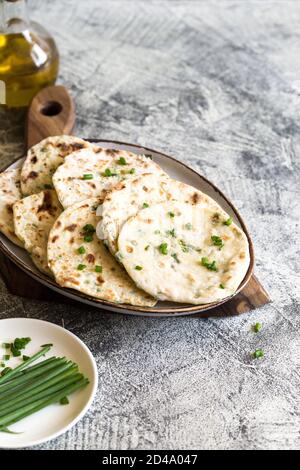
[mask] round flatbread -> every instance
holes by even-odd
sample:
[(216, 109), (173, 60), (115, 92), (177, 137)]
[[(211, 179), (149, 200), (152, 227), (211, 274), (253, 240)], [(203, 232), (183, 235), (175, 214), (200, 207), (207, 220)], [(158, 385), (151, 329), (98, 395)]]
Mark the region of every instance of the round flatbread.
[(93, 148), (93, 145), (77, 137), (64, 135), (46, 138), (29, 150), (21, 171), (21, 189), (24, 196), (26, 196), (37, 193), (45, 189), (52, 189), (52, 176), (58, 166), (62, 164), (66, 156), (83, 148)]
[(99, 147), (99, 151), (92, 156), (87, 155), (86, 151), (81, 151), (75, 155), (71, 155), (66, 158), (64, 164), (58, 168), (53, 177), (53, 183), (59, 198), (64, 208), (69, 207), (76, 203), (88, 198), (93, 197), (103, 198), (108, 190), (112, 189), (115, 185), (124, 180), (136, 178), (136, 176), (146, 173), (153, 173), (157, 175), (164, 174), (163, 170), (154, 162), (149, 158), (143, 155), (137, 155), (123, 150), (101, 149)]
[(149, 207), (160, 202), (166, 202), (172, 200), (176, 200), (193, 204), (201, 203), (203, 207), (205, 203), (218, 207), (216, 203), (209, 197), (200, 191), (189, 185), (170, 178), (166, 174), (159, 177), (155, 174), (144, 174), (135, 179), (122, 181), (109, 192), (107, 194), (102, 205), (98, 209), (98, 215), (102, 215), (102, 219), (97, 226), (97, 236), (101, 239), (105, 240), (112, 254), (116, 254), (118, 250), (118, 246), (117, 242), (120, 231), (123, 225), (128, 219), (136, 214), (142, 209)]
[(62, 213), (62, 208), (59, 202), (56, 194), (54, 190), (46, 190), (39, 193), (24, 198), (13, 205), (15, 233), (24, 244), (26, 250), (29, 252), (34, 263), (40, 271), (52, 276), (52, 273), (48, 267), (47, 254), (47, 243), (50, 230), (58, 216)]
[(20, 169), (12, 169), (4, 172), (0, 174), (0, 231), (11, 241), (18, 246), (23, 247), (23, 244), (15, 234), (14, 228), (13, 215), (13, 204), (22, 197), (20, 187)]
[(220, 300), (234, 293), (243, 279), (249, 267), (249, 251), (247, 238), (241, 229), (237, 227), (220, 207), (218, 211), (207, 205), (170, 202), (152, 206), (141, 211), (135, 216), (131, 218), (123, 225), (118, 239), (119, 255), (125, 268), (138, 287), (144, 290), (157, 299), (194, 304), (205, 304)]
[(96, 211), (100, 199), (94, 198), (80, 203), (64, 211), (55, 223), (49, 235), (48, 248), (48, 256), (49, 266), (53, 272), (57, 283), (62, 286), (74, 289), (96, 298), (112, 302), (143, 306), (152, 306), (157, 302), (147, 294), (136, 287), (125, 271), (116, 261), (108, 251), (102, 242), (95, 235), (95, 228), (99, 219), (96, 215)]

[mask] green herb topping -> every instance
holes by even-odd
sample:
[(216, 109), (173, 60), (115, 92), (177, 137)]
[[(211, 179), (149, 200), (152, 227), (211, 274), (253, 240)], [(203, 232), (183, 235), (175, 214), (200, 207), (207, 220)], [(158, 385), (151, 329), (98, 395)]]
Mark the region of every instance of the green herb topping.
[(8, 361), (10, 359), (10, 355), (8, 354), (7, 354), (3, 356), (3, 360)]
[(126, 159), (124, 157), (120, 157), (120, 159), (116, 162), (120, 165), (127, 165)]
[(96, 265), (95, 268), (95, 272), (100, 273), (102, 273), (103, 269), (101, 265)]
[(68, 405), (69, 403), (69, 401), (67, 397), (65, 396), (66, 397), (62, 397), (59, 402), (60, 402), (61, 405)]
[(129, 174), (135, 174), (136, 171), (135, 168), (133, 168), (129, 170)]
[(169, 217), (174, 218), (175, 216), (176, 215), (172, 212), (168, 212)]
[(86, 265), (82, 264), (80, 264), (76, 267), (78, 268), (76, 269), (81, 271), (85, 269), (86, 267)]
[(145, 202), (143, 204), (143, 208), (148, 208), (149, 206), (149, 204)]
[(232, 217), (229, 217), (228, 219), (223, 222), (223, 225), (229, 226), (231, 225), (233, 221)]
[(14, 341), (13, 346), (14, 348), (19, 350), (24, 349), (31, 340), (31, 338), (27, 337), (23, 338), (16, 338)]
[(80, 246), (77, 250), (78, 254), (85, 254), (86, 252), (86, 248), (85, 250), (84, 246)]
[(141, 271), (143, 268), (142, 266), (137, 265), (136, 267), (135, 265), (135, 270)]
[(92, 224), (87, 224), (83, 227), (84, 237), (84, 241), (87, 242), (92, 242), (93, 240), (93, 235), (95, 231), (95, 229)]
[(15, 357), (17, 357), (21, 356), (21, 352), (18, 348), (17, 350), (13, 345), (11, 348), (12, 355)]
[(222, 238), (216, 235), (212, 235), (214, 236), (211, 236), (212, 244), (215, 246), (219, 247), (220, 250), (224, 245)]
[(262, 358), (264, 355), (264, 351), (261, 349), (260, 348), (256, 349), (252, 354), (252, 357), (255, 359)]
[(24, 362), (25, 361), (26, 361), (30, 359), (30, 356), (24, 355), (22, 357)]
[(83, 176), (83, 180), (90, 180), (94, 178), (93, 174), (84, 174)]
[(10, 343), (3, 343), (3, 347), (6, 349), (10, 349), (11, 345)]
[(93, 225), (91, 224), (87, 224), (83, 227), (83, 231), (86, 233), (94, 233), (95, 231), (95, 229)]
[(149, 251), (148, 250), (150, 247), (150, 245), (146, 245), (144, 249), (145, 251)]
[(108, 168), (106, 168), (103, 174), (104, 177), (110, 177), (115, 176), (118, 174), (114, 171), (112, 171)]
[(216, 261), (209, 262), (208, 258), (206, 257), (202, 257), (201, 261), (201, 265), (205, 267), (209, 270), (213, 271), (217, 271), (217, 268)]
[(254, 324), (253, 329), (255, 333), (256, 331), (256, 333), (260, 331), (262, 328), (262, 324), (258, 322)]
[(166, 255), (168, 254), (168, 245), (167, 243), (164, 243), (160, 244), (158, 248), (161, 254)]
[(220, 284), (219, 287), (221, 289), (225, 289), (225, 285), (224, 284)]

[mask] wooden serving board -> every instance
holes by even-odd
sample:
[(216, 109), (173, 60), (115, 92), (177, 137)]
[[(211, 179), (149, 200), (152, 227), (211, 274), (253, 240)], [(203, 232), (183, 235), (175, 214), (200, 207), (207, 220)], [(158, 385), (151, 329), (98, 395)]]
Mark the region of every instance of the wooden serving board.
[[(75, 107), (72, 99), (67, 90), (61, 86), (53, 86), (44, 89), (37, 94), (29, 107), (26, 126), (26, 133), (25, 137), (28, 149), (45, 138), (52, 135), (71, 134), (75, 123)], [(45, 300), (79, 305), (79, 303), (61, 295), (49, 289), (29, 276), (24, 272), (0, 251), (0, 271), (9, 292), (15, 295), (27, 298)], [(192, 315), (194, 317), (229, 316), (244, 313), (262, 306), (270, 302), (270, 297), (258, 280), (254, 274), (243, 290), (232, 299), (220, 306), (205, 312)]]

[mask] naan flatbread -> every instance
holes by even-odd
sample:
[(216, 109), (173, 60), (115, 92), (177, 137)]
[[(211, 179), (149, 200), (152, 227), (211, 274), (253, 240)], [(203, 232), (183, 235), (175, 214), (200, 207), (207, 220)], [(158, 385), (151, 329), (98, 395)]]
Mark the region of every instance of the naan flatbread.
[(249, 267), (249, 250), (247, 238), (241, 229), (236, 226), (221, 208), (217, 211), (213, 207), (174, 202), (156, 204), (140, 211), (137, 215), (131, 218), (123, 225), (118, 239), (119, 255), (126, 270), (137, 286), (144, 290), (157, 299), (194, 304), (205, 304), (220, 300), (234, 293), (243, 279)]
[(4, 172), (0, 174), (0, 231), (11, 241), (18, 246), (23, 247), (23, 244), (15, 234), (14, 228), (13, 215), (13, 204), (22, 197), (20, 187), (20, 169), (12, 169)]
[(191, 186), (170, 178), (166, 174), (159, 177), (155, 174), (144, 174), (135, 179), (122, 181), (109, 192), (107, 194), (102, 205), (98, 208), (98, 215), (102, 215), (102, 219), (97, 226), (97, 234), (99, 238), (105, 240), (112, 254), (116, 254), (118, 250), (117, 240), (121, 229), (126, 220), (138, 213), (142, 209), (146, 208), (160, 202), (166, 202), (172, 200), (176, 200), (193, 204), (205, 204), (218, 206), (210, 197)]
[(48, 248), (48, 256), (49, 266), (54, 274), (57, 283), (62, 286), (74, 289), (96, 298), (112, 302), (143, 306), (152, 306), (156, 303), (154, 299), (136, 287), (122, 267), (116, 261), (108, 251), (102, 242), (96, 236), (94, 232), (99, 219), (96, 215), (96, 211), (100, 199), (93, 198), (77, 204), (64, 211), (55, 223), (49, 235)]
[(46, 190), (39, 193), (24, 198), (13, 205), (14, 222), (15, 228), (15, 233), (24, 244), (26, 249), (30, 254), (33, 261), (39, 270), (52, 277), (52, 273), (48, 267), (47, 252), (47, 245), (49, 233), (55, 221), (62, 211), (62, 208), (58, 200), (54, 190)]
[(29, 150), (21, 171), (21, 189), (24, 196), (26, 196), (37, 193), (45, 189), (53, 189), (52, 176), (58, 166), (62, 164), (66, 156), (79, 150), (85, 148), (94, 148), (92, 144), (74, 136), (69, 136), (63, 135), (46, 138)]
[(59, 198), (64, 208), (69, 207), (76, 203), (91, 197), (103, 198), (108, 190), (112, 188), (121, 181), (135, 178), (139, 175), (146, 173), (152, 173), (158, 176), (165, 173), (155, 162), (143, 155), (137, 155), (123, 150), (99, 149), (98, 153), (91, 155), (87, 155), (87, 151), (84, 150), (78, 153), (69, 155), (65, 160), (64, 164), (59, 167), (53, 176), (53, 183)]

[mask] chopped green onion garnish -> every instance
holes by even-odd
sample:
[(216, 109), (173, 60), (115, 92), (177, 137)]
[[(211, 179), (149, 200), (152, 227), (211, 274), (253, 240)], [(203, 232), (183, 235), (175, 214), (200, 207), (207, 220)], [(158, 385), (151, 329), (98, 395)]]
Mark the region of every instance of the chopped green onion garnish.
[(26, 361), (30, 359), (30, 356), (24, 355), (22, 357), (24, 362), (25, 361)]
[(84, 237), (84, 241), (87, 242), (92, 242), (93, 240), (93, 236), (91, 235), (85, 235)]
[(16, 347), (12, 347), (11, 350), (13, 356), (15, 357), (19, 357), (21, 355), (21, 351), (20, 350), (15, 348)]
[(150, 245), (146, 245), (144, 249), (146, 251), (149, 249)]
[(256, 359), (259, 358), (263, 357), (264, 356), (264, 352), (263, 350), (259, 348), (260, 349), (257, 349), (252, 353), (252, 357)]
[(76, 267), (78, 268), (76, 269), (81, 271), (85, 269), (86, 267), (86, 265), (82, 264), (80, 264)]
[(141, 271), (143, 268), (142, 266), (137, 265), (136, 267), (135, 265), (135, 270)]
[(259, 332), (262, 328), (262, 324), (258, 322), (254, 324), (253, 328), (254, 332)]
[(148, 208), (149, 207), (149, 203), (148, 205), (145, 201), (143, 204), (143, 208)]
[(117, 174), (117, 173), (112, 171), (108, 168), (106, 168), (103, 174), (103, 176), (108, 177), (116, 176)]
[(214, 236), (211, 236), (211, 240), (212, 240), (214, 246), (218, 246), (221, 249), (224, 245), (222, 238), (216, 235), (212, 235)]
[(85, 250), (84, 246), (82, 246), (77, 249), (78, 254), (85, 254), (86, 252), (86, 248)]
[(63, 405), (68, 405), (69, 403), (69, 401), (67, 397), (62, 397), (60, 400), (60, 404)]
[(174, 216), (176, 215), (172, 212), (168, 212), (168, 215), (172, 218), (176, 217)]
[(3, 358), (3, 360), (8, 361), (10, 359), (10, 355), (4, 355)]
[(116, 162), (120, 165), (126, 165), (127, 163), (125, 158), (124, 157), (120, 157), (120, 159)]
[(203, 257), (201, 260), (201, 265), (205, 267), (209, 270), (213, 271), (217, 271), (217, 268), (216, 261), (209, 262), (208, 258), (207, 257)]
[(163, 243), (158, 247), (161, 254), (166, 255), (168, 254), (168, 245), (167, 243)]
[(31, 338), (25, 337), (27, 338), (16, 338), (14, 341), (13, 347), (16, 349), (24, 349), (29, 342), (31, 341)]
[(220, 287), (218, 288), (225, 289), (225, 285), (224, 284), (220, 284), (219, 286)]
[(5, 363), (4, 362), (0, 362), (0, 367), (5, 367)]
[(83, 176), (83, 180), (90, 180), (94, 178), (93, 174), (84, 174)]
[(136, 172), (135, 168), (131, 168), (133, 169), (130, 169), (129, 174), (135, 174), (135, 170)]
[(233, 221), (232, 217), (230, 217), (225, 221), (224, 220), (223, 225), (230, 226), (231, 225)]
[(94, 233), (95, 231), (95, 229), (93, 225), (91, 224), (87, 224), (83, 227), (83, 231), (87, 233)]
[(10, 349), (11, 345), (10, 343), (3, 343), (3, 347), (6, 349)]
[(98, 265), (96, 265), (95, 268), (95, 272), (100, 273), (102, 273), (103, 269), (102, 266)]

